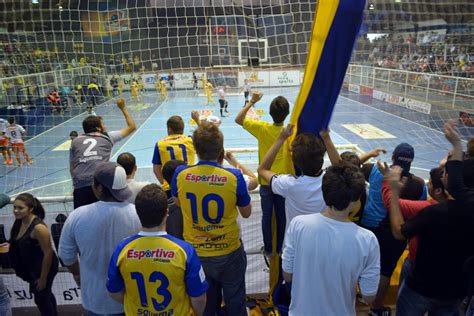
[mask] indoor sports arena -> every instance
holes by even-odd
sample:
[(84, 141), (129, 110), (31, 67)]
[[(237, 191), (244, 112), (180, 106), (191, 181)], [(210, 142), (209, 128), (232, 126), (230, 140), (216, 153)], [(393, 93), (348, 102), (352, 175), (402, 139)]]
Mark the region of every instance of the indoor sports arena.
[(473, 0), (17, 0), (0, 0), (0, 283), (0, 315), (276, 315), (317, 316), (369, 315), (374, 316), (474, 315), (474, 31)]

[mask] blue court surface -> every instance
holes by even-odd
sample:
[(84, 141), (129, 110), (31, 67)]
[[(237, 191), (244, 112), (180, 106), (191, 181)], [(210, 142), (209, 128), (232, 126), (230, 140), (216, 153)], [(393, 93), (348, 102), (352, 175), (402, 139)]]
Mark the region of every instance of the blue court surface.
[[(380, 159), (390, 162), (392, 149), (399, 143), (408, 141), (415, 149), (416, 158), (412, 165), (415, 173), (426, 175), (426, 170), (436, 166), (451, 147), (441, 132), (366, 104), (340, 96), (333, 115), (330, 127), (333, 140), (336, 145), (354, 144), (364, 151), (380, 146), (385, 147), (389, 152)], [(21, 168), (0, 166), (0, 191), (12, 195), (27, 191), (39, 196), (58, 196), (72, 194), (72, 188), (69, 172), (68, 134), (73, 130), (82, 131), (81, 121), (86, 117), (86, 112), (57, 125), (27, 141), (26, 148), (34, 162), (31, 166)], [(137, 106), (132, 104), (126, 94), (126, 99), (131, 113), (137, 123), (138, 129), (134, 134), (114, 146), (113, 159), (121, 152), (131, 152), (136, 156), (139, 169), (137, 179), (154, 181), (151, 162), (155, 142), (166, 135), (166, 120), (173, 115), (179, 115), (184, 118), (186, 125), (185, 132), (190, 135), (195, 127), (190, 124), (190, 114), (192, 110), (212, 109), (218, 115), (218, 99), (214, 96), (214, 105), (205, 106), (206, 99), (194, 91), (185, 91), (169, 92), (169, 102), (159, 102), (156, 92), (146, 91), (143, 95), (143, 101)], [(233, 121), (235, 116), (244, 104), (243, 96), (232, 95), (228, 97), (230, 117), (223, 118), (221, 128), (225, 137), (225, 148), (257, 148), (257, 141)], [(297, 88), (262, 89), (264, 96), (256, 108), (262, 119), (270, 121), (268, 109), (271, 100), (278, 95), (286, 96), (291, 103), (295, 102), (298, 92)], [(97, 115), (102, 115), (109, 131), (125, 127), (125, 122), (113, 99), (96, 108)], [(258, 163), (257, 152), (237, 154), (242, 163), (247, 164), (255, 170)], [(373, 139), (374, 133), (377, 138)]]

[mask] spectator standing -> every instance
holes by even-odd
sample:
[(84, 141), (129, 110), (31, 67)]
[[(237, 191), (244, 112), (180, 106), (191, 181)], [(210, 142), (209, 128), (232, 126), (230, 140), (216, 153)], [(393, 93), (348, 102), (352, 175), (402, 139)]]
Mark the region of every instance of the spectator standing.
[(93, 175), (98, 164), (103, 161), (109, 161), (113, 145), (135, 131), (136, 127), (135, 122), (129, 113), (123, 99), (119, 99), (116, 104), (121, 111), (128, 126), (117, 131), (107, 132), (105, 125), (101, 117), (97, 116), (87, 116), (82, 123), (85, 134), (79, 136), (72, 141), (70, 152), (70, 172), (73, 182), (74, 189), (73, 193), (74, 201), (74, 209), (97, 201), (92, 189)]
[(58, 258), (52, 247), (51, 238), (49, 231), (43, 220), (45, 216), (45, 211), (40, 202), (29, 193), (22, 193), (15, 198), (13, 212), (15, 217), (15, 221), (12, 227), (10, 235), (10, 243), (9, 256), (16, 275), (29, 284), (29, 291), (34, 294), (34, 300), (42, 316), (52, 316), (57, 315), (57, 309), (55, 296), (52, 292), (52, 287), (53, 281), (58, 271)]
[(301, 175), (296, 177), (290, 174), (278, 174), (270, 170), (278, 153), (287, 140), (293, 133), (293, 126), (289, 125), (282, 130), (272, 146), (266, 154), (258, 169), (259, 176), (269, 183), (273, 194), (277, 194), (285, 198), (286, 227), (288, 227), (292, 219), (298, 215), (318, 213), (324, 211), (327, 207), (321, 190), (323, 177), (322, 167), (324, 162), (325, 147), (322, 141), (313, 134), (307, 133), (298, 134), (291, 145), (293, 163)]
[(405, 222), (399, 208), (399, 199), (404, 183), (400, 180), (403, 175), (401, 168), (395, 168), (390, 172), (389, 181), (392, 194), (391, 202), (390, 221), (392, 233), (397, 239), (410, 239), (418, 236), (418, 247), (413, 270), (407, 276), (399, 290), (397, 302), (397, 315), (423, 315), (427, 312), (431, 314), (446, 315), (457, 315), (459, 311), (459, 303), (466, 295), (466, 277), (463, 273), (463, 267), (467, 260), (474, 255), (474, 212), (474, 159), (462, 161), (462, 144), (452, 122), (448, 122), (445, 126), (445, 135), (453, 146), (453, 154), (446, 164), (445, 181), (450, 198), (446, 201), (428, 207), (414, 217)]
[[(384, 205), (382, 198), (382, 194), (383, 176), (376, 164), (368, 163), (362, 166), (362, 171), (367, 181), (370, 185), (369, 192), (361, 220), (361, 226), (370, 230), (376, 235), (380, 246), (381, 256), (381, 273), (380, 282), (376, 298), (369, 313), (370, 316), (382, 316), (389, 315), (390, 309), (383, 305), (390, 283), (390, 279), (398, 261), (403, 252), (406, 248), (406, 240), (396, 240), (389, 229), (389, 219), (387, 210)], [(407, 178), (407, 185), (403, 191), (401, 198), (411, 200), (427, 200), (427, 189), (424, 180), (410, 173), (411, 162), (414, 160), (415, 154), (413, 147), (406, 143), (402, 143), (395, 148), (392, 155), (392, 159), (393, 165), (402, 167), (404, 176)]]
[[(165, 230), (168, 212), (166, 194), (156, 183), (144, 187), (137, 196), (135, 204), (137, 213), (142, 226), (141, 230), (138, 234), (121, 241), (112, 255), (108, 271), (107, 288), (113, 298), (124, 305), (125, 313), (130, 315), (137, 314), (147, 314), (152, 315), (157, 312), (169, 315), (193, 315), (200, 316), (204, 311), (208, 286), (198, 257), (192, 245), (184, 241), (168, 235)], [(155, 280), (161, 283), (157, 293), (164, 298), (159, 300), (155, 298), (157, 290)], [(151, 255), (146, 254), (151, 251)]]
[(137, 168), (135, 156), (130, 153), (126, 152), (119, 155), (117, 159), (117, 163), (124, 168), (127, 176), (127, 184), (132, 193), (131, 197), (130, 197), (125, 201), (130, 203), (135, 204), (135, 198), (142, 188), (149, 184), (149, 182), (139, 182), (135, 180), (135, 175), (137, 171)]
[(192, 135), (199, 160), (198, 164), (191, 166), (181, 166), (177, 168), (172, 183), (172, 193), (176, 203), (182, 209), (184, 229), (184, 239), (194, 246), (201, 260), (209, 285), (209, 289), (207, 293), (207, 302), (204, 315), (215, 315), (220, 309), (222, 298), (222, 293), (227, 314), (235, 316), (247, 315), (245, 303), (246, 299), (245, 290), (245, 273), (247, 264), (246, 255), (240, 237), (240, 230), (237, 220), (238, 215), (237, 208), (244, 219), (251, 215), (251, 201), (241, 172), (236, 169), (224, 168), (218, 164), (218, 160), (224, 150), (223, 145), (223, 135), (215, 125), (207, 122), (202, 122)]
[[(166, 230), (168, 234), (177, 238), (184, 240), (183, 233), (183, 217), (181, 209), (175, 202), (175, 200), (172, 196), (170, 189), (165, 192), (168, 198), (168, 217), (166, 226)], [(167, 183), (171, 183), (175, 172), (178, 167), (187, 165), (186, 162), (179, 160), (171, 160), (164, 163), (162, 171), (163, 177)]]
[(358, 226), (349, 220), (349, 215), (356, 206), (365, 187), (365, 180), (363, 174), (353, 165), (342, 162), (327, 169), (323, 179), (322, 190), (327, 209), (321, 213), (297, 216), (290, 223), (285, 239), (285, 243), (282, 259), (283, 276), (286, 281), (292, 283), (291, 292), (292, 296), (289, 315), (307, 316), (312, 315), (356, 315), (355, 304), (357, 285), (366, 303), (372, 301), (376, 296), (380, 272), (380, 253), (377, 240), (373, 233)]
[(188, 136), (184, 135), (184, 120), (179, 116), (172, 116), (167, 121), (167, 130), (168, 136), (167, 136), (160, 140), (155, 145), (154, 152), (152, 161), (153, 165), (153, 171), (158, 181), (162, 184), (165, 191), (169, 189), (169, 183), (163, 178), (162, 167), (165, 163), (171, 160), (181, 160), (193, 166), (195, 159), (195, 151), (192, 138)]
[(116, 163), (107, 161), (99, 163), (93, 175), (93, 183), (92, 188), (99, 201), (91, 204), (85, 205), (74, 210), (67, 219), (64, 225), (60, 241), (59, 252), (60, 257), (73, 276), (81, 290), (83, 307), (87, 310), (88, 315), (123, 315), (123, 306), (109, 297), (106, 287), (107, 271), (109, 263), (115, 248), (123, 239), (137, 233), (140, 229), (140, 223), (133, 204), (125, 202), (132, 194), (127, 185), (125, 170)]
[[(270, 105), (270, 114), (273, 120), (272, 123), (246, 118), (246, 115), (250, 108), (262, 98), (262, 94), (256, 91), (252, 96), (252, 98), (236, 117), (235, 122), (240, 125), (258, 140), (258, 146), (259, 162), (262, 162), (265, 156), (278, 137), (283, 127), (284, 121), (289, 113), (289, 104), (286, 98), (280, 96), (273, 99)], [(262, 228), (264, 244), (264, 252), (268, 255), (273, 254), (272, 239), (272, 215), (275, 211), (277, 238), (276, 252), (280, 254), (283, 241), (286, 223), (285, 216), (285, 201), (283, 197), (272, 192), (269, 182), (259, 176), (262, 216)], [(286, 141), (276, 156), (272, 166), (271, 171), (277, 174), (289, 174), (291, 170), (290, 163), (287, 153), (290, 152)]]

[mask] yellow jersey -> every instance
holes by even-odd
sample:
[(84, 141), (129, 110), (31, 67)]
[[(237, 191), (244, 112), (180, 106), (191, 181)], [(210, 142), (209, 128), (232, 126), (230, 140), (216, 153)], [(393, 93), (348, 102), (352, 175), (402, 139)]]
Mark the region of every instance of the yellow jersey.
[[(193, 165), (195, 162), (195, 151), (192, 139), (190, 136), (179, 134), (173, 134), (166, 137), (158, 141), (155, 145), (154, 153), (152, 161), (153, 165), (163, 165), (167, 162), (171, 160), (181, 160), (185, 162), (189, 165)], [(169, 184), (164, 180), (163, 187), (164, 190), (169, 190)]]
[(109, 292), (116, 293), (124, 291), (124, 310), (127, 315), (193, 315), (190, 297), (198, 297), (207, 292), (208, 285), (198, 257), (192, 246), (186, 242), (168, 235), (164, 232), (140, 232), (139, 234), (125, 239), (118, 245), (111, 258), (108, 271), (107, 288)]
[(138, 94), (138, 84), (134, 82), (132, 82), (130, 87), (131, 91), (131, 95), (133, 96), (137, 96)]
[(204, 87), (206, 91), (206, 93), (210, 93), (211, 92), (213, 87), (211, 83), (209, 82), (207, 82)]
[(166, 82), (167, 81), (164, 80), (160, 81), (160, 86), (161, 92), (165, 92), (166, 90)]
[(237, 207), (243, 207), (248, 206), (251, 200), (242, 174), (238, 169), (224, 168), (216, 162), (201, 162), (193, 166), (179, 166), (174, 175), (171, 188), (172, 195), (179, 200), (183, 216), (183, 238), (193, 245), (200, 257), (209, 257), (226, 255), (235, 251), (241, 246), (239, 226), (237, 222), (238, 212)]
[[(258, 140), (258, 147), (259, 163), (261, 163), (269, 150), (279, 135), (284, 125), (277, 125), (270, 123), (247, 118), (245, 118), (243, 124), (244, 129), (253, 135)], [(277, 174), (290, 174), (292, 170), (291, 167), (292, 162), (290, 157), (288, 140), (284, 144), (280, 149), (271, 167), (271, 171)], [(268, 182), (259, 176), (259, 185), (269, 185)]]

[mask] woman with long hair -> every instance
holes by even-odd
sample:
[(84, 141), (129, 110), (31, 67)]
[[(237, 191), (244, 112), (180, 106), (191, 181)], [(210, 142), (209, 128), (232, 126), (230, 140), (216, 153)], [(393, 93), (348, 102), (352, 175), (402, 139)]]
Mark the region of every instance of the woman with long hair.
[(52, 247), (51, 239), (49, 231), (43, 220), (45, 216), (45, 210), (39, 201), (29, 193), (24, 193), (17, 196), (14, 201), (13, 213), (16, 218), (11, 230), (9, 256), (17, 276), (30, 284), (30, 290), (34, 295), (34, 300), (42, 315), (55, 316), (57, 313), (56, 300), (51, 290), (54, 278), (58, 271), (58, 258)]

